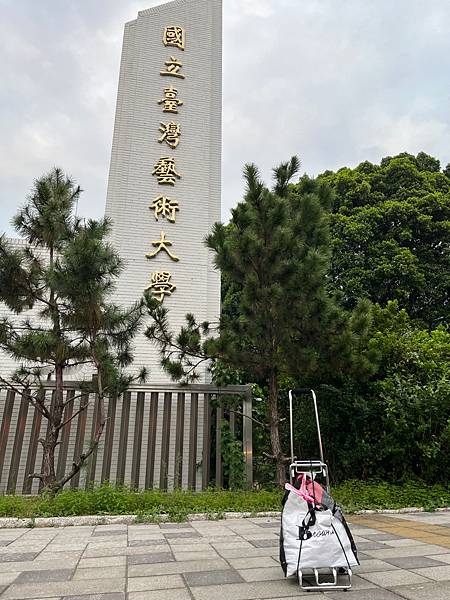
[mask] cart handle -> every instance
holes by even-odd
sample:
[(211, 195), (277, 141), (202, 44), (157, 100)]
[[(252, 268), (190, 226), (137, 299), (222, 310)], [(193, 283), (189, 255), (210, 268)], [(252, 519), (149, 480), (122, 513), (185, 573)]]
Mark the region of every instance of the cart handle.
[(321, 462), (324, 462), (323, 450), (321, 434), (320, 427), (319, 417), (316, 394), (314, 390), (309, 388), (296, 388), (289, 390), (289, 398), (290, 420), (290, 433), (291, 455), (291, 461), (294, 462), (294, 443), (293, 420), (293, 396), (296, 395), (311, 394), (313, 399), (317, 429)]

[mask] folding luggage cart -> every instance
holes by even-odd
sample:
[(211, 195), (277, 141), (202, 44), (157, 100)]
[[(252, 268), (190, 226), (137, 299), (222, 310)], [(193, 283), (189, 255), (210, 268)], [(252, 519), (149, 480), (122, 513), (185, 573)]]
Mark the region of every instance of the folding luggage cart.
[[(340, 508), (330, 496), (329, 473), (324, 459), (317, 400), (314, 390), (307, 388), (289, 390), (290, 432), (291, 463), (289, 468), (290, 482), (286, 484), (286, 493), (283, 503), (282, 519), (280, 537), (280, 561), (286, 576), (297, 574), (301, 589), (308, 591), (346, 590), (351, 588), (352, 574), (352, 566), (359, 564), (355, 545)], [(295, 460), (294, 447), (293, 396), (306, 394), (312, 396), (318, 439), (320, 460)], [(319, 477), (323, 478), (323, 487), (315, 480)]]

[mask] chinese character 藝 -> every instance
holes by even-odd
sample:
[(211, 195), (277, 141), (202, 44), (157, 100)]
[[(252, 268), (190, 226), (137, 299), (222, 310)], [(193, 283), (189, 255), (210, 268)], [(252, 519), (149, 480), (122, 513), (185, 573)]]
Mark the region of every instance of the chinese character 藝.
[(177, 173), (175, 166), (175, 159), (172, 157), (161, 157), (156, 164), (152, 173), (152, 175), (156, 176), (159, 184), (175, 185), (176, 178), (181, 178), (181, 175)]
[(171, 259), (175, 261), (179, 261), (179, 257), (178, 257), (170, 251), (168, 247), (173, 245), (171, 241), (165, 239), (165, 232), (161, 232), (160, 240), (153, 240), (152, 245), (156, 247), (156, 251), (146, 254), (146, 258), (154, 258), (161, 250), (165, 250)]
[(165, 62), (166, 70), (160, 72), (160, 75), (165, 76), (171, 76), (180, 78), (185, 79), (185, 75), (179, 72), (183, 65), (174, 57), (170, 57), (170, 59)]
[(170, 272), (166, 271), (161, 272), (153, 272), (151, 279), (151, 284), (144, 291), (152, 290), (152, 294), (160, 301), (158, 302), (163, 302), (166, 295), (170, 296), (176, 288), (176, 286), (170, 282), (172, 276)]
[(176, 213), (179, 209), (179, 205), (178, 201), (167, 197), (162, 195), (160, 195), (152, 201), (152, 203), (149, 208), (154, 211), (155, 218), (158, 222), (158, 216), (160, 215), (164, 218), (171, 222), (176, 222)]
[(184, 29), (179, 26), (169, 26), (164, 28), (163, 42), (165, 46), (171, 46), (176, 47), (182, 50), (186, 49), (185, 48), (185, 38)]
[(177, 98), (178, 93), (177, 89), (171, 86), (164, 89), (164, 98), (159, 101), (158, 104), (164, 104), (163, 112), (169, 113), (173, 113), (178, 114), (178, 107), (183, 105), (183, 101)]
[(174, 149), (178, 146), (180, 139), (181, 131), (180, 124), (176, 123), (172, 121), (173, 122), (163, 123), (161, 122), (159, 130), (164, 134), (157, 140), (161, 143), (166, 142), (168, 146)]

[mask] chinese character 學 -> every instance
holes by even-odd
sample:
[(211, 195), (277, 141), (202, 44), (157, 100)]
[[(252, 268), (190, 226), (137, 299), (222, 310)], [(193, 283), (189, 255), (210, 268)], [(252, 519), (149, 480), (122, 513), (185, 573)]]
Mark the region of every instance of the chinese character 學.
[(173, 150), (178, 146), (180, 139), (181, 131), (180, 124), (176, 123), (172, 121), (173, 122), (163, 123), (161, 122), (159, 130), (164, 134), (157, 140), (161, 143), (166, 142)]
[(168, 26), (164, 28), (163, 42), (165, 46), (171, 46), (176, 47), (182, 50), (186, 49), (185, 48), (185, 36), (184, 29), (179, 26)]
[(172, 276), (170, 272), (166, 271), (161, 272), (153, 272), (151, 279), (151, 284), (144, 290), (147, 291), (152, 290), (152, 295), (156, 298), (162, 303), (166, 295), (170, 296), (176, 288), (176, 286), (170, 282)]
[(163, 195), (160, 195), (152, 201), (152, 203), (149, 208), (154, 211), (154, 215), (157, 222), (159, 214), (164, 218), (171, 222), (176, 222), (176, 213), (179, 209), (179, 205), (178, 201), (167, 197)]
[(166, 240), (164, 232), (161, 232), (160, 240), (153, 240), (152, 245), (156, 247), (156, 251), (146, 254), (146, 258), (154, 258), (161, 250), (165, 250), (171, 259), (175, 261), (179, 261), (179, 257), (178, 257), (170, 251), (168, 247), (172, 245), (172, 241)]
[(173, 113), (178, 114), (178, 107), (183, 105), (183, 101), (178, 98), (178, 90), (171, 86), (164, 89), (164, 98), (159, 101), (158, 104), (164, 104), (163, 112), (169, 113)]
[(156, 176), (159, 184), (175, 185), (176, 178), (180, 179), (181, 175), (176, 172), (175, 164), (175, 160), (173, 157), (169, 157), (161, 157), (156, 164), (152, 173), (152, 175)]
[(165, 62), (166, 70), (160, 72), (160, 75), (165, 76), (171, 76), (180, 78), (185, 80), (185, 75), (179, 71), (183, 67), (182, 63), (175, 58), (171, 56), (170, 59)]

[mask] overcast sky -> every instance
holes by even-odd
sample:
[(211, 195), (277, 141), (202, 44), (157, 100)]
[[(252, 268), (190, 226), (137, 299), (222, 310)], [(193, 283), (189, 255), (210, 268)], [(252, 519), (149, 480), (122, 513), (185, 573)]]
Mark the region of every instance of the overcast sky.
[[(297, 153), (302, 159), (302, 170), (313, 176), (326, 169), (353, 166), (366, 159), (373, 161), (400, 151), (416, 153), (422, 149), (440, 159), (442, 166), (450, 162), (450, 0), (224, 0), (223, 219), (242, 196), (242, 167), (245, 162), (256, 162), (267, 178), (273, 165)], [(78, 214), (100, 218), (104, 210), (124, 22), (135, 19), (138, 11), (163, 2), (154, 0), (0, 0), (0, 231), (11, 233), (10, 219), (24, 200), (34, 179), (58, 164), (85, 189)]]

